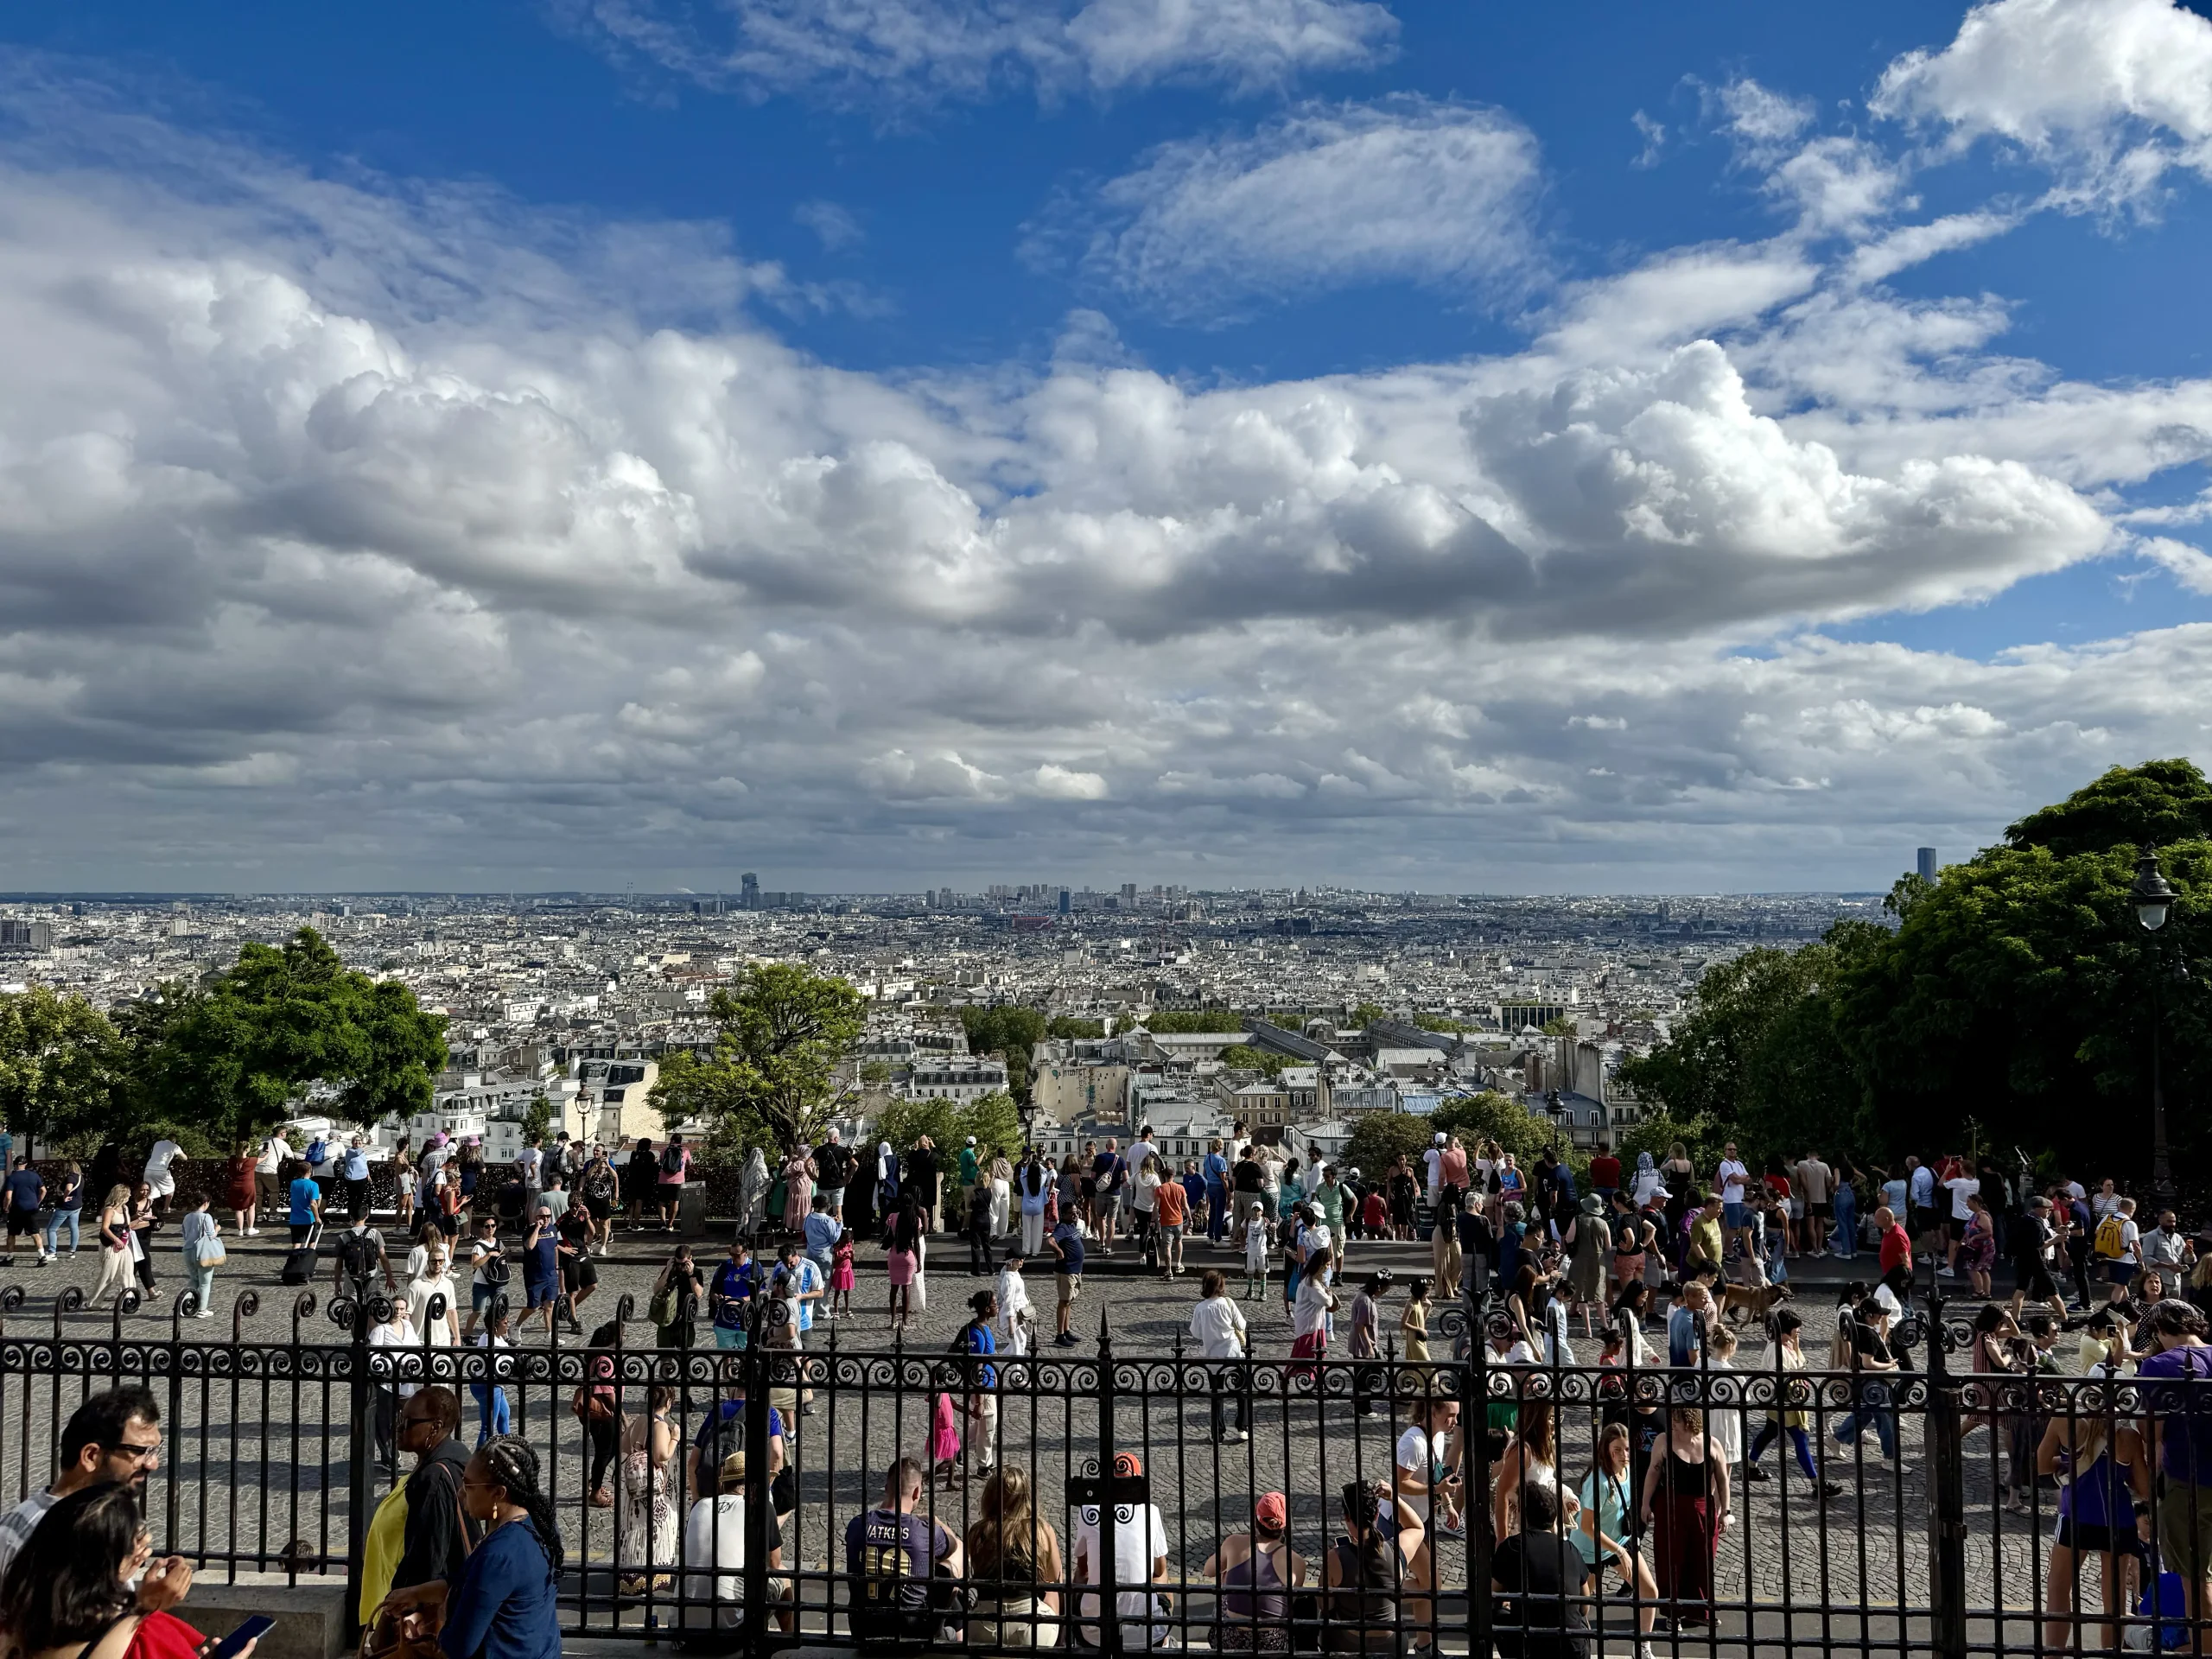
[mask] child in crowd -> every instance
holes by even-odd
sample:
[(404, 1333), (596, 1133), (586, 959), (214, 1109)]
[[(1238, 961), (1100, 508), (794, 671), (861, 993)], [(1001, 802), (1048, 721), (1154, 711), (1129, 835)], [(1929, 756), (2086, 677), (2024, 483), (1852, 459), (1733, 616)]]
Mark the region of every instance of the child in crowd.
[(1257, 1300), (1264, 1294), (1267, 1287), (1269, 1242), (1263, 1202), (1255, 1199), (1249, 1207), (1249, 1222), (1245, 1235), (1245, 1300)]
[(831, 1295), (830, 1318), (849, 1318), (851, 1314), (851, 1294), (855, 1287), (855, 1237), (851, 1229), (842, 1230), (837, 1243), (833, 1249), (830, 1286)]

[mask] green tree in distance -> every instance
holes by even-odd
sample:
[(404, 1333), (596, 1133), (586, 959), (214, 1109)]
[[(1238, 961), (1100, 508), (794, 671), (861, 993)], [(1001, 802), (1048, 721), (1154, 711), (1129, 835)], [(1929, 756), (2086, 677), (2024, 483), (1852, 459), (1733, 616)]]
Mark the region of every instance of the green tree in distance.
[(1052, 1039), (1065, 1040), (1103, 1039), (1106, 1034), (1103, 1021), (1066, 1015), (1053, 1016), (1046, 1024), (1046, 1035)]
[(682, 1051), (666, 1058), (650, 1099), (665, 1122), (705, 1121), (716, 1144), (763, 1145), (771, 1156), (816, 1141), (836, 1096), (836, 1072), (866, 1027), (863, 999), (849, 982), (780, 963), (748, 964), (735, 986), (716, 990), (709, 1008), (719, 1028), (715, 1049), (705, 1057)]
[(1023, 1136), (1019, 1111), (1010, 1095), (995, 1091), (963, 1106), (948, 1099), (932, 1098), (896, 1102), (880, 1115), (873, 1130), (874, 1138), (887, 1141), (902, 1156), (926, 1134), (950, 1163), (969, 1135), (976, 1135), (981, 1153), (1002, 1153), (1012, 1158), (1022, 1150)]
[(1272, 1079), (1287, 1066), (1300, 1063), (1289, 1056), (1249, 1045), (1236, 1044), (1224, 1048), (1217, 1057), (1224, 1065), (1233, 1069), (1258, 1069)]
[(1351, 1012), (1348, 1018), (1351, 1025), (1363, 1029), (1375, 1022), (1388, 1018), (1387, 1011), (1379, 1005), (1370, 1001), (1363, 1001), (1357, 1005)]
[(1363, 1114), (1356, 1124), (1340, 1162), (1362, 1172), (1363, 1179), (1370, 1183), (1380, 1179), (1398, 1155), (1417, 1158), (1431, 1143), (1435, 1127), (1432, 1119), (1399, 1111), (1374, 1111)]
[(113, 1109), (124, 1054), (115, 1027), (85, 999), (35, 985), (22, 993), (0, 996), (0, 1120), (10, 1128), (48, 1140), (66, 1140), (99, 1126)]
[(436, 1074), (447, 1063), (443, 1017), (424, 1013), (405, 986), (350, 969), (314, 928), (302, 928), (280, 948), (248, 942), (235, 965), (190, 988), (173, 983), (123, 1010), (122, 1034), (130, 1049), (128, 1116), (140, 1122), (159, 1120), (197, 1127), (219, 1145), (251, 1139), (295, 1114), (310, 1095), (337, 1120), (366, 1127), (391, 1114), (408, 1116), (430, 1108)]
[(1029, 1077), (1033, 1046), (1046, 1038), (1046, 1024), (1043, 1013), (1032, 1007), (1007, 1006), (986, 1007), (965, 1007), (959, 1011), (971, 1053), (981, 1056), (1000, 1053), (1008, 1067), (1008, 1089), (1016, 1101), (1025, 1103), (1029, 1099)]
[(1243, 1017), (1227, 1009), (1199, 1009), (1196, 1010), (1154, 1010), (1139, 1021), (1146, 1028), (1158, 1034), (1236, 1033), (1244, 1030)]

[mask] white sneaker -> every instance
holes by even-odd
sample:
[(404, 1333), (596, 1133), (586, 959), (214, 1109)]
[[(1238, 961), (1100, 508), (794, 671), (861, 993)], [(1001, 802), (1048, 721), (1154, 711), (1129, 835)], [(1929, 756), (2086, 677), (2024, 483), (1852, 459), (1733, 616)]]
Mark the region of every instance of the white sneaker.
[(1954, 1269), (1947, 1266), (1936, 1268), (1937, 1276), (1944, 1278), (1955, 1278), (1958, 1276)]
[(197, 1317), (202, 1319), (212, 1319), (215, 1317), (215, 1311), (212, 1308), (204, 1308), (198, 1313)]
[(257, 1237), (260, 1236), (260, 1230), (257, 1228), (247, 1228), (245, 1231), (244, 1236)]

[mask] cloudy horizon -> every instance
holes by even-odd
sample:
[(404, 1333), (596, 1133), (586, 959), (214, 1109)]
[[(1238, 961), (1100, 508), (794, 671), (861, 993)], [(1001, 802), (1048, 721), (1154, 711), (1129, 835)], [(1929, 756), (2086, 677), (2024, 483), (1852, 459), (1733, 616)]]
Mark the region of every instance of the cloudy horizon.
[(772, 888), (871, 893), (1001, 881), (1545, 893), (1879, 891), (1928, 843), (1955, 860), (2111, 766), (2201, 751), (2212, 676), (2212, 319), (2190, 301), (2212, 251), (2212, 21), (2166, 0), (2018, 0), (1789, 23), (1738, 10), (1637, 37), (1626, 7), (1484, 22), (1367, 0), (1027, 1), (981, 13), (924, 0), (737, 0), (702, 15), (651, 0), (497, 7), (486, 37), (438, 53), (427, 7), (226, 46), (125, 0), (98, 0), (65, 28), (0, 41), (0, 887), (35, 891), (730, 891), (747, 868)]

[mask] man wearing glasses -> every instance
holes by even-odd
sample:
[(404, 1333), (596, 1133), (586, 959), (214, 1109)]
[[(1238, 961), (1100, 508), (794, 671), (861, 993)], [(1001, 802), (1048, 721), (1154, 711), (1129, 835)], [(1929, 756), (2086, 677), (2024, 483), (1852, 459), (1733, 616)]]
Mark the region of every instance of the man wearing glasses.
[(379, 1505), (372, 1519), (365, 1550), (359, 1618), (370, 1624), (389, 1592), (456, 1577), (480, 1530), (464, 1514), (461, 1491), (470, 1454), (458, 1437), (461, 1418), (458, 1396), (452, 1389), (435, 1384), (421, 1388), (402, 1405), (395, 1430), (396, 1446), (416, 1458), (415, 1469)]
[[(143, 1509), (148, 1478), (158, 1466), (162, 1441), (159, 1405), (150, 1390), (133, 1385), (89, 1396), (67, 1420), (61, 1436), (60, 1472), (47, 1491), (32, 1495), (0, 1518), (0, 1572), (2, 1575), (49, 1509), (61, 1499), (86, 1487), (112, 1481), (130, 1486)], [(181, 1600), (191, 1577), (190, 1568), (179, 1559), (150, 1562), (140, 1589), (140, 1607), (162, 1610)]]

